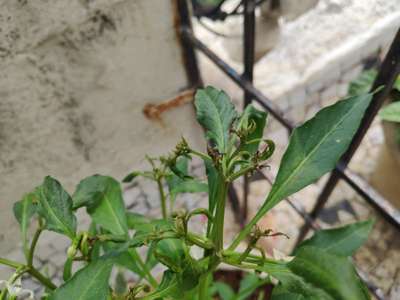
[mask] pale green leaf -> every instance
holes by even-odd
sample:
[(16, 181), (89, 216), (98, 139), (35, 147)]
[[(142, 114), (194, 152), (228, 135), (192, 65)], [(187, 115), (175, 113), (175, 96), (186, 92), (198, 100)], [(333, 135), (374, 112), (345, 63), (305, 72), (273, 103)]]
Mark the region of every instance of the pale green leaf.
[(397, 101), (386, 106), (380, 110), (379, 115), (383, 120), (393, 122), (400, 123), (400, 101)]

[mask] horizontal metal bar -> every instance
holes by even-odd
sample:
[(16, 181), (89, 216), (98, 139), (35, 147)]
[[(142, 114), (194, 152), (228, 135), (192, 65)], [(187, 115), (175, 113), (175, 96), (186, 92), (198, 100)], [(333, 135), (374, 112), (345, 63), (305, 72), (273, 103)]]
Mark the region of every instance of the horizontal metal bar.
[[(293, 123), (284, 117), (282, 113), (271, 100), (264, 96), (262, 92), (255, 88), (252, 83), (247, 80), (240, 75), (202, 42), (195, 37), (191, 29), (186, 27), (181, 28), (182, 34), (187, 40), (191, 42), (193, 46), (199, 50), (204, 54), (239, 86), (253, 96), (251, 97), (264, 108), (286, 128), (290, 131), (292, 131), (294, 127)], [(384, 218), (400, 229), (400, 221), (393, 212), (397, 210), (386, 201), (384, 206), (381, 201), (375, 201), (370, 194), (365, 191), (344, 172), (345, 168), (338, 165), (334, 168), (339, 176), (354, 188), (355, 191), (382, 214)], [(391, 208), (388, 212), (386, 204), (389, 204)], [(374, 190), (371, 187), (370, 190)]]

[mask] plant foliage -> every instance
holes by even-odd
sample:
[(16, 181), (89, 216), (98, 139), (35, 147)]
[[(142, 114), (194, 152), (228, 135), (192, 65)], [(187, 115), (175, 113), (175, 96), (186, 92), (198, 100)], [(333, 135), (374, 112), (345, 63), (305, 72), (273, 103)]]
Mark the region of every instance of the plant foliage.
[[(0, 258), (0, 263), (15, 269), (15, 273), (7, 282), (8, 287), (15, 285), (23, 274), (30, 274), (47, 288), (43, 299), (55, 300), (166, 299), (206, 299), (241, 300), (248, 299), (262, 286), (274, 284), (272, 299), (359, 300), (370, 299), (363, 283), (358, 276), (349, 258), (365, 242), (372, 227), (372, 221), (359, 222), (340, 228), (319, 231), (295, 250), (291, 261), (271, 258), (257, 245), (259, 239), (283, 234), (258, 228), (257, 223), (268, 211), (283, 199), (310, 184), (332, 169), (351, 141), (371, 100), (371, 94), (356, 95), (322, 110), (292, 133), (289, 144), (280, 164), (278, 175), (269, 194), (260, 209), (229, 246), (224, 243), (225, 205), (229, 185), (239, 178), (258, 171), (263, 168), (274, 151), (274, 142), (263, 137), (267, 114), (251, 105), (239, 114), (224, 91), (209, 87), (198, 91), (195, 100), (198, 121), (203, 126), (208, 145), (206, 154), (195, 150), (183, 139), (169, 155), (157, 158), (147, 157), (150, 166), (149, 170), (131, 172), (122, 182), (131, 182), (140, 177), (153, 181), (158, 189), (162, 215), (158, 218), (151, 218), (125, 209), (120, 182), (108, 176), (95, 175), (82, 179), (71, 197), (56, 179), (48, 176), (41, 185), (14, 205), (14, 214), (20, 225), (26, 261), (21, 263)], [(39, 236), (47, 230), (53, 231), (70, 238), (70, 246), (65, 256), (64, 281), (59, 287), (34, 266), (33, 257)], [(225, 283), (213, 281), (213, 274), (222, 263), (246, 270), (246, 274), (237, 291)], [(185, 211), (175, 208), (175, 200), (180, 193), (208, 193), (208, 207)], [(200, 158), (204, 163), (207, 182), (190, 175), (189, 167), (192, 157)], [(203, 235), (192, 231), (189, 225), (191, 217), (202, 214), (207, 221)], [(91, 226), (78, 232), (76, 212), (85, 208), (92, 221)], [(5, 287), (0, 294), (0, 300), (16, 298), (15, 289)], [(128, 284), (124, 277), (124, 272), (134, 272), (139, 280)], [(166, 270), (159, 278), (153, 269), (160, 264)], [(35, 220), (36, 232), (31, 238), (28, 230)], [(113, 268), (119, 270), (114, 284), (110, 278)], [(195, 247), (202, 249), (202, 257), (192, 255)], [(237, 250), (239, 244), (243, 244), (245, 251)]]

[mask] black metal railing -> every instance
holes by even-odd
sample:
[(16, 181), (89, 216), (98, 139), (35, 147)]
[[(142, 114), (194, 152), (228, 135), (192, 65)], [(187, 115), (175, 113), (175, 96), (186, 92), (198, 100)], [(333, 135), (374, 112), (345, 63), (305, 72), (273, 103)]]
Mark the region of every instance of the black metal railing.
[[(310, 229), (319, 229), (318, 224), (315, 222), (331, 194), (341, 179), (345, 181), (348, 185), (398, 230), (400, 230), (400, 212), (380, 195), (361, 178), (353, 174), (347, 167), (380, 108), (392, 89), (395, 80), (400, 72), (400, 29), (396, 35), (386, 56), (381, 65), (376, 79), (372, 87), (373, 91), (382, 86), (384, 87), (375, 94), (357, 132), (354, 137), (349, 148), (334, 169), (318, 198), (315, 205), (310, 214), (287, 198), (289, 205), (304, 219), (304, 226), (300, 230), (298, 242), (302, 240)], [(262, 107), (290, 132), (294, 129), (294, 123), (287, 119), (279, 108), (259, 90), (253, 84), (253, 75), (255, 40), (255, 16), (256, 0), (242, 0), (244, 22), (243, 39), (244, 71), (242, 75), (238, 73), (200, 40), (193, 33), (189, 16), (189, 9), (187, 0), (176, 0), (181, 14), (180, 32), (185, 52), (191, 56), (186, 59), (190, 62), (186, 66), (189, 73), (193, 73), (189, 77), (193, 86), (201, 86), (201, 79), (197, 65), (196, 57), (193, 53), (194, 49), (201, 52), (243, 90), (245, 106), (254, 101)], [(243, 205), (241, 209), (235, 189), (231, 187), (229, 194), (234, 206), (241, 215), (236, 219), (243, 221), (247, 213), (247, 198), (250, 181), (244, 180)], [(358, 271), (375, 297), (380, 300), (385, 299), (381, 290), (370, 282), (365, 274)], [(262, 177), (271, 183), (270, 179), (264, 174), (260, 173)]]

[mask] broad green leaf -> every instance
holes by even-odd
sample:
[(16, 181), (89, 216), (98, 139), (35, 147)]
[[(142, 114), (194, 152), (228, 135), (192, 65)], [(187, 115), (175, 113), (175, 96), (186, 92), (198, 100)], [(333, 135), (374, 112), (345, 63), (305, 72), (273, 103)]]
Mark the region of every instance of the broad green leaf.
[(120, 235), (127, 234), (128, 228), (125, 208), (120, 185), (116, 180), (107, 176), (95, 175), (84, 179), (80, 183), (74, 195), (75, 208), (82, 206), (87, 206), (87, 211), (91, 216), (94, 222), (113, 234)]
[[(264, 128), (266, 124), (267, 114), (266, 112), (258, 110), (253, 105), (248, 105), (240, 118), (238, 123), (237, 130), (251, 126), (250, 124), (253, 123), (255, 126), (254, 130), (249, 134), (245, 140), (244, 139), (245, 144), (241, 145), (240, 150), (249, 152), (250, 154), (254, 154), (258, 149), (260, 142), (259, 140), (263, 137)], [(257, 142), (251, 142), (255, 140)]]
[(228, 284), (221, 282), (217, 282), (213, 284), (221, 299), (224, 300), (231, 300), (235, 299), (235, 295), (236, 296), (234, 291)]
[(54, 291), (49, 298), (49, 300), (64, 300), (68, 299), (79, 300), (106, 300), (110, 293), (109, 285), (108, 283), (114, 261), (114, 258), (101, 258), (90, 263), (85, 267), (74, 274), (72, 278), (59, 288)]
[(72, 210), (72, 200), (70, 196), (63, 188), (59, 182), (48, 175), (44, 180), (43, 184), (35, 190), (35, 196), (38, 201), (38, 214), (45, 219), (46, 223), (45, 225), (46, 229), (66, 235), (73, 239), (75, 235), (77, 225), (75, 216)]
[(357, 249), (368, 239), (368, 236), (373, 226), (373, 220), (368, 220), (370, 221), (359, 222), (338, 228), (333, 229), (321, 230), (315, 233), (313, 237), (301, 243), (298, 247), (298, 250), (305, 246), (311, 246), (319, 248), (325, 251), (336, 255), (343, 256), (352, 256)]
[(143, 278), (147, 275), (145, 273), (139, 264), (139, 255), (136, 250), (137, 249), (128, 249), (117, 257), (115, 263), (122, 267), (130, 270), (141, 277), (142, 278)]
[(301, 295), (308, 300), (364, 300), (371, 299), (364, 285), (359, 277), (350, 261), (347, 257), (339, 256), (329, 253), (320, 248), (306, 246), (299, 249), (296, 257), (288, 263), (276, 264), (266, 263), (263, 270), (278, 280), (279, 280), (279, 289), (291, 294), (297, 294)]
[(221, 154), (226, 152), (228, 143), (230, 128), (237, 115), (234, 107), (226, 93), (220, 90), (218, 90), (212, 87), (205, 87), (207, 88), (198, 90), (195, 96), (195, 101), (197, 120), (206, 130), (206, 135), (210, 142), (218, 149)]
[(22, 200), (19, 201), (14, 204), (13, 209), (14, 215), (18, 222), (19, 223), (22, 237), (25, 256), (28, 257), (28, 239), (27, 234), (28, 228), (30, 224), (31, 219), (36, 212), (36, 204), (34, 203), (35, 195), (31, 193), (24, 196)]
[(303, 246), (298, 252), (296, 257), (288, 265), (290, 270), (297, 275), (302, 277), (306, 281), (311, 284), (322, 289), (334, 299), (341, 300), (350, 300), (355, 299), (359, 300), (371, 298), (366, 294), (364, 286), (357, 274), (353, 266), (348, 258), (337, 256), (315, 247)]
[(386, 106), (379, 111), (379, 115), (383, 120), (387, 121), (400, 123), (400, 101), (397, 101)]
[(306, 186), (314, 182), (323, 175), (332, 170), (339, 159), (348, 147), (372, 98), (372, 94), (368, 94), (343, 100), (321, 110), (313, 118), (294, 130), (290, 138), (289, 145), (282, 158), (276, 179), (267, 198), (255, 216), (240, 234), (231, 247), (236, 247), (238, 242), (244, 238), (251, 230), (254, 225), (273, 207), (283, 199), (300, 190)]

